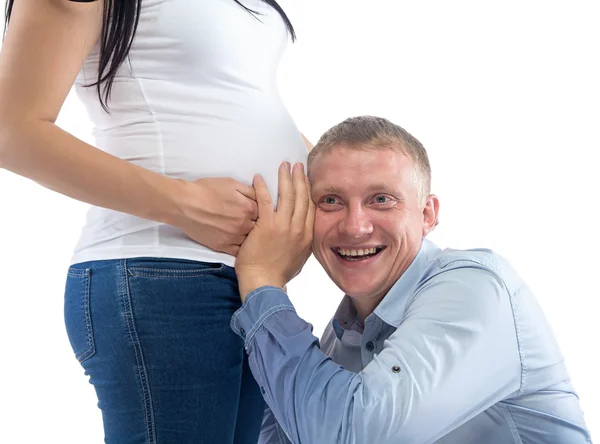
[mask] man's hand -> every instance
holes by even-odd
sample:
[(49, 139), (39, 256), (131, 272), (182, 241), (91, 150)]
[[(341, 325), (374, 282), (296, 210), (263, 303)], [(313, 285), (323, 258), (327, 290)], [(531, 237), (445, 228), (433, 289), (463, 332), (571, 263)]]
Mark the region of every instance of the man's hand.
[(254, 185), (258, 207), (258, 220), (242, 245), (237, 256), (235, 266), (242, 302), (249, 293), (262, 286), (275, 286), (283, 288), (300, 270), (310, 255), (315, 211), (315, 207), (310, 197), (308, 180), (304, 172), (304, 165), (295, 164), (291, 175), (289, 163), (285, 162), (279, 168), (278, 200), (277, 211), (273, 209), (272, 199), (262, 178), (258, 174), (254, 179)]

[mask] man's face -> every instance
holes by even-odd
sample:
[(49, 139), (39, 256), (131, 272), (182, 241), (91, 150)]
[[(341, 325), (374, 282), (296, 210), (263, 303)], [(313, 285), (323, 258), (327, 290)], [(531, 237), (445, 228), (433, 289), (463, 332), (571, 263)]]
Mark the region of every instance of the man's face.
[(374, 308), (412, 262), (419, 250), (423, 239), (434, 227), (437, 219), (438, 202), (435, 196), (429, 195), (425, 202), (419, 202), (417, 185), (414, 179), (413, 160), (400, 152), (389, 149), (377, 150), (352, 150), (340, 145), (331, 151), (316, 158), (311, 166), (310, 177), (312, 197), (317, 206), (314, 229), (313, 252), (332, 280), (347, 294), (366, 303), (371, 299)]

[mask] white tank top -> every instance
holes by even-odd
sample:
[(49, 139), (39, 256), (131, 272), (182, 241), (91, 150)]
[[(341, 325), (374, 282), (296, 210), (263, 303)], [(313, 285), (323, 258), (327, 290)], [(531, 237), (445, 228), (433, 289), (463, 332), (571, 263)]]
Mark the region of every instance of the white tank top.
[[(109, 115), (101, 108), (95, 87), (82, 87), (96, 80), (100, 47), (95, 47), (87, 58), (75, 84), (78, 95), (85, 105), (94, 126), (94, 135), (97, 147), (122, 159), (167, 176), (191, 181), (207, 177), (230, 177), (250, 185), (257, 172), (264, 177), (273, 198), (277, 196), (277, 169), (282, 161), (306, 162), (307, 151), (299, 132), (279, 97), (276, 81), (277, 66), (288, 42), (289, 36), (283, 20), (275, 10), (261, 0), (242, 0), (244, 5), (260, 14), (253, 16), (232, 0), (144, 0), (136, 36), (127, 61), (122, 65), (113, 85)], [(72, 259), (73, 263), (95, 260), (137, 257), (162, 257), (234, 264), (234, 257), (210, 249), (193, 241), (175, 227), (98, 207), (91, 207)]]

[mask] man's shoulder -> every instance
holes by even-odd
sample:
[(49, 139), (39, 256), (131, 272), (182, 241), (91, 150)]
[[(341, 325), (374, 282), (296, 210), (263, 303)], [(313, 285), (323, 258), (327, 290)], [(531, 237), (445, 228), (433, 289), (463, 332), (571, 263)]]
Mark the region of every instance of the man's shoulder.
[(449, 266), (460, 266), (464, 263), (472, 262), (488, 268), (496, 268), (500, 262), (507, 261), (501, 255), (491, 249), (485, 248), (459, 249), (447, 248), (440, 252), (436, 259), (437, 265), (441, 268), (445, 268)]
[(514, 268), (506, 258), (497, 252), (487, 248), (458, 249), (446, 248), (440, 252), (433, 262), (428, 274), (432, 277), (437, 274), (457, 270), (464, 272), (470, 269), (475, 270), (483, 270), (488, 272), (495, 276), (506, 284), (508, 288), (515, 288), (523, 285), (522, 279)]

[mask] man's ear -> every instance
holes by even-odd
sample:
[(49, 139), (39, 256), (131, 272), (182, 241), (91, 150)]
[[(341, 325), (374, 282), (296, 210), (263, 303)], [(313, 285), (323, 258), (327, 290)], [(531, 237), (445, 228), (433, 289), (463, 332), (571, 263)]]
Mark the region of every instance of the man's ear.
[(426, 237), (429, 233), (433, 231), (438, 224), (439, 208), (439, 200), (436, 195), (430, 194), (426, 199), (423, 209), (423, 237)]

